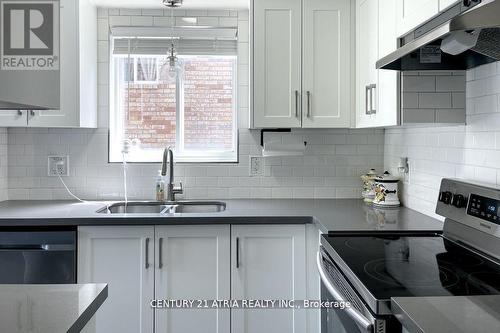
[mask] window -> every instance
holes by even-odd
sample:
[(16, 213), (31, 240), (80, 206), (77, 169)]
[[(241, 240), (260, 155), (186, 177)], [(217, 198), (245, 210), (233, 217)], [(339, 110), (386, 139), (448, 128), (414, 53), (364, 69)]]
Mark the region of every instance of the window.
[(169, 65), (165, 49), (163, 55), (126, 52), (113, 52), (111, 59), (110, 112), (110, 162), (122, 162), (122, 149), (124, 140), (134, 140), (139, 143), (132, 148), (127, 158), (129, 162), (161, 162), (163, 149), (168, 146), (174, 147), (176, 152), (176, 161), (187, 162), (237, 162), (236, 86), (237, 59), (235, 54), (221, 54), (217, 52), (210, 54), (202, 49), (202, 53), (189, 52), (177, 55), (183, 66), (183, 73), (173, 82), (167, 75)]

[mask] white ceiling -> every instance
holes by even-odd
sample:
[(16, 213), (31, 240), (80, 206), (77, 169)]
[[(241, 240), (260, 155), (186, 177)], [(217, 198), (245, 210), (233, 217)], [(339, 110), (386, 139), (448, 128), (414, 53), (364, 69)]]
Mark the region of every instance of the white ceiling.
[[(184, 0), (183, 4), (181, 8), (189, 9), (193, 8), (214, 9), (236, 9), (249, 8), (249, 0)], [(97, 6), (102, 7), (127, 8), (166, 8), (162, 4), (162, 0), (92, 0)]]

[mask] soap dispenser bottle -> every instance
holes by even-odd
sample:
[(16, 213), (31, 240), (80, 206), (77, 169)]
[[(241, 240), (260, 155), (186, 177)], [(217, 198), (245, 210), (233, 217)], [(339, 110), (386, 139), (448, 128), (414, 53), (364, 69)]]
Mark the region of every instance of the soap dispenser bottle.
[(165, 182), (160, 169), (158, 172), (158, 175), (156, 179), (156, 201), (161, 202), (163, 202), (165, 199)]

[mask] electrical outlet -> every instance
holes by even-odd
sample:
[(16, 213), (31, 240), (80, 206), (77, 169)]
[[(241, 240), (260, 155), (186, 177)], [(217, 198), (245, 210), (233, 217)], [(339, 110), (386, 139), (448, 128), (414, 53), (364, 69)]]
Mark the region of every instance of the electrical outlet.
[(57, 177), (58, 175), (63, 176), (68, 176), (69, 174), (69, 156), (48, 156), (48, 176), (55, 177), (53, 176)]
[(249, 172), (250, 176), (263, 176), (264, 174), (264, 158), (260, 156), (250, 156), (250, 168)]

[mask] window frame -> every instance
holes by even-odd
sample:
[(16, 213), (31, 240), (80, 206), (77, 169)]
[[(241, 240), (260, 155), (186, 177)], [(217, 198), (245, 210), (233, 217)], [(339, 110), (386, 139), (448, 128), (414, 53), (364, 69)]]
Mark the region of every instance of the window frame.
[[(116, 55), (110, 54), (109, 79), (109, 110), (108, 163), (122, 163), (124, 157), (121, 151), (123, 146), (124, 136), (124, 128), (123, 118), (125, 109), (117, 107), (116, 103), (118, 98), (117, 96), (116, 71), (120, 69), (115, 62), (114, 58), (134, 58), (134, 81), (128, 82), (142, 84), (158, 84), (160, 81), (160, 63), (164, 58), (163, 56), (142, 54), (138, 55)], [(201, 55), (177, 55), (180, 59), (192, 57), (203, 56), (222, 58), (234, 58), (232, 74), (233, 72), (232, 106), (233, 120), (232, 129), (233, 137), (232, 144), (233, 146), (231, 151), (213, 151), (215, 152), (184, 150), (184, 99), (183, 80), (177, 77), (176, 86), (176, 107), (175, 161), (182, 163), (239, 163), (238, 101), (238, 55)], [(137, 57), (152, 58), (156, 58), (157, 77), (157, 81), (153, 82), (145, 81), (136, 81), (137, 69)], [(135, 149), (137, 155), (137, 147), (132, 146), (131, 150), (132, 154), (129, 154), (126, 159), (128, 163), (137, 163), (144, 164), (161, 162), (162, 158), (163, 148), (141, 150), (140, 156), (133, 155)]]

